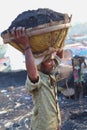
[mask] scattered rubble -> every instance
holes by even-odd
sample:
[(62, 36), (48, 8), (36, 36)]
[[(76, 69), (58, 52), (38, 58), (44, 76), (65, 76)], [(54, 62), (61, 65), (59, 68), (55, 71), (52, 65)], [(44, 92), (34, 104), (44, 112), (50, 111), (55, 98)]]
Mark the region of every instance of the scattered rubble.
[[(26, 75), (26, 73), (24, 73), (24, 82), (23, 79), (19, 78), (20, 79), (19, 82), (22, 82), (23, 85), (18, 84), (18, 87), (15, 81), (9, 78), (13, 77), (11, 76), (14, 74), (15, 79), (18, 78), (14, 72), (13, 74), (10, 73), (10, 75), (11, 77), (6, 78), (5, 81), (6, 83), (8, 80), (8, 83), (13, 81), (13, 85), (9, 86), (8, 85), (4, 87), (0, 87), (0, 130), (30, 130), (30, 119), (32, 112), (33, 104), (31, 95), (28, 92), (24, 84)], [(87, 95), (85, 95), (82, 101), (83, 102), (76, 101), (71, 97), (70, 99), (66, 97), (61, 93), (59, 91), (59, 103), (61, 111), (62, 119), (62, 130), (86, 130), (87, 128)], [(19, 77), (23, 76), (23, 75), (22, 71), (20, 76), (18, 73)], [(0, 77), (0, 81), (1, 83), (1, 79)]]

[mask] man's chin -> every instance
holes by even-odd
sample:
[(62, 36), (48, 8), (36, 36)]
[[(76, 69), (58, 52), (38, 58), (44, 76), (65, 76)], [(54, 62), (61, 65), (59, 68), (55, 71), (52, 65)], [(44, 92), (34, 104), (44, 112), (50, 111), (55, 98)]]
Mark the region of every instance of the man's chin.
[(48, 75), (53, 74), (54, 74), (54, 70), (49, 70), (51, 71), (44, 71), (44, 73)]

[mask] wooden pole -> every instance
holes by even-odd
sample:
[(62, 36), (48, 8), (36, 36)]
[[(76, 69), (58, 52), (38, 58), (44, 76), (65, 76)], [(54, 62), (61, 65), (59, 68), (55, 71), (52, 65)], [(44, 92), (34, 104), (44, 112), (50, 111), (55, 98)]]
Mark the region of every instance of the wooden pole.
[[(70, 23), (66, 23), (64, 24), (57, 24), (52, 26), (48, 25), (50, 26), (43, 25), (45, 26), (34, 28), (30, 28), (26, 29), (26, 32), (29, 37), (42, 34), (54, 31), (59, 30), (64, 28), (68, 28), (72, 25)], [(9, 32), (5, 33), (7, 34), (2, 34), (1, 36), (3, 39), (4, 43), (9, 43), (12, 39), (13, 41), (13, 38)]]

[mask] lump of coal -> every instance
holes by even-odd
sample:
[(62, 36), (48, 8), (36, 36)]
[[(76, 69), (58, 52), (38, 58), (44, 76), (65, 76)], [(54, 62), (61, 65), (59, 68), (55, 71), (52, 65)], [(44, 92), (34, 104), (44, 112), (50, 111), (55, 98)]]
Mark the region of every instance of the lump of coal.
[(50, 9), (46, 8), (40, 8), (36, 10), (31, 10), (25, 11), (18, 15), (12, 22), (8, 29), (10, 31), (13, 27), (17, 27), (21, 26), (26, 28), (27, 29), (28, 28), (35, 27), (39, 25), (46, 24), (44, 23), (49, 23), (51, 21), (58, 21), (65, 20), (65, 15), (61, 13), (59, 13)]

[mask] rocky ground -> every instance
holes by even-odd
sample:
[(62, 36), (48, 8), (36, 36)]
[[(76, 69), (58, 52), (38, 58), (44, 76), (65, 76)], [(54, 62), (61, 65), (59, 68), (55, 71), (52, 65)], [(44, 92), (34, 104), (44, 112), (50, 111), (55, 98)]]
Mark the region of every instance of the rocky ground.
[[(29, 130), (30, 126), (30, 121), (31, 113), (33, 105), (31, 96), (27, 91), (25, 87), (26, 73), (26, 71), (20, 71), (18, 72), (0, 73), (0, 130)], [(62, 130), (87, 130), (87, 96), (85, 95), (82, 101), (83, 102), (76, 101), (72, 98), (69, 99), (65, 97), (60, 93), (59, 96), (59, 102), (61, 110), (62, 120)]]

